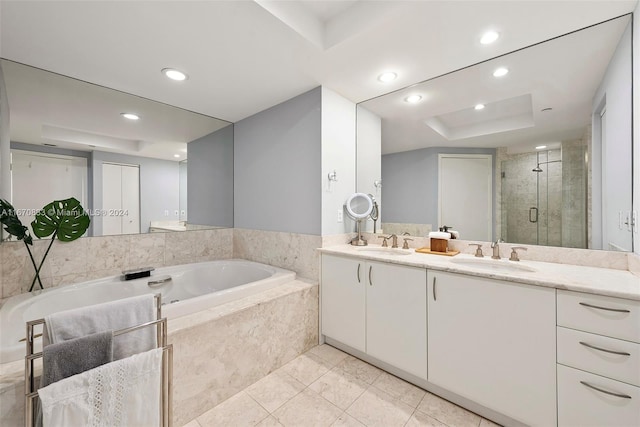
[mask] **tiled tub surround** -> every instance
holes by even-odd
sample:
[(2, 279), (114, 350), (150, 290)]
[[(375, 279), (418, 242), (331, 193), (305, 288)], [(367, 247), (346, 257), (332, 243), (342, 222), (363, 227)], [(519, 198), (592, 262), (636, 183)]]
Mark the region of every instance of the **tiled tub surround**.
[[(210, 309), (169, 321), (169, 342), (174, 345), (174, 425), (180, 426), (210, 409), (287, 363), (317, 344), (318, 340), (318, 285), (297, 280), (273, 289)], [(0, 426), (23, 426), (24, 383), (23, 361), (0, 365)]]
[[(72, 242), (64, 243), (55, 241), (41, 271), (41, 279), (45, 288), (74, 283), (120, 274), (122, 270), (150, 266), (157, 267), (221, 259), (230, 259), (233, 255), (233, 229), (214, 229), (168, 233), (160, 233), (82, 238)], [(29, 259), (27, 251), (22, 242), (1, 242), (0, 247), (0, 286), (2, 299), (27, 292), (34, 276), (34, 269)], [(37, 262), (41, 259), (49, 243), (48, 239), (40, 240), (34, 239), (34, 256)]]
[(235, 228), (233, 232), (234, 239), (233, 252), (234, 257), (262, 263), (282, 268), (296, 272), (298, 277), (317, 281), (319, 276), (318, 270), (319, 256), (317, 249), (323, 245), (323, 240), (321, 236), (314, 235)]

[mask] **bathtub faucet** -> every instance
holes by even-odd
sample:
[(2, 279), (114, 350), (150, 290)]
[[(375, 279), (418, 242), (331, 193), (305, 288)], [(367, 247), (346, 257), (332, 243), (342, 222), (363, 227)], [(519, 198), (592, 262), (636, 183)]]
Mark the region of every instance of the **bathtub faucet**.
[(144, 267), (142, 268), (126, 270), (122, 271), (121, 280), (125, 281), (132, 280), (144, 277), (149, 277), (152, 271), (156, 269), (153, 267)]

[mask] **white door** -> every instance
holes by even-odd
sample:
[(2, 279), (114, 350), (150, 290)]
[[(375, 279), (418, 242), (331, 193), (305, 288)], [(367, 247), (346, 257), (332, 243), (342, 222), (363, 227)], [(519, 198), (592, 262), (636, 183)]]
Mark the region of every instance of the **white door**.
[(30, 224), (35, 216), (35, 212), (54, 200), (67, 199), (73, 197), (80, 201), (83, 207), (87, 208), (87, 184), (88, 178), (86, 158), (45, 153), (40, 153), (17, 150), (12, 150), (11, 154), (12, 158), (12, 203), (17, 210), (19, 218), (25, 226)]
[(366, 342), (367, 354), (387, 363), (426, 380), (427, 376), (427, 326), (426, 269), (401, 266), (369, 261), (366, 273), (367, 278), (366, 295)]
[(323, 255), (321, 269), (321, 315), (322, 334), (363, 352), (365, 351), (365, 290), (366, 274), (364, 261), (327, 255)]
[(120, 212), (122, 220), (122, 234), (135, 234), (140, 232), (140, 196), (139, 191), (140, 187), (139, 178), (139, 167), (127, 166), (122, 166), (122, 211)]
[(462, 239), (471, 240), (492, 241), (492, 159), (490, 155), (467, 155), (439, 154), (438, 201), (438, 226), (450, 226), (459, 231)]
[(140, 229), (139, 175), (139, 167), (126, 165), (103, 163), (103, 182), (102, 189), (103, 191), (101, 216), (103, 227), (102, 235), (113, 235), (139, 233)]

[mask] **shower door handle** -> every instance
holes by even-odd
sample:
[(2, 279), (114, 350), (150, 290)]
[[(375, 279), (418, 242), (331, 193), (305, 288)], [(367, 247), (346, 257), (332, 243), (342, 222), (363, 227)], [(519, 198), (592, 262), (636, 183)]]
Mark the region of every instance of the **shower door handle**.
[(533, 223), (537, 223), (538, 221), (538, 208), (536, 207), (531, 207), (529, 210), (529, 222)]

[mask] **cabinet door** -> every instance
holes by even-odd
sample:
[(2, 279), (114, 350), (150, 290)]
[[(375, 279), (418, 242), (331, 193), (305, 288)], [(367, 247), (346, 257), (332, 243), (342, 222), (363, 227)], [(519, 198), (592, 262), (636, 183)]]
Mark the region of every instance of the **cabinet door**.
[(426, 380), (427, 375), (426, 270), (422, 269), (369, 261), (367, 269), (366, 299), (367, 303), (366, 318), (367, 354)]
[(431, 382), (503, 414), (529, 425), (549, 426), (556, 425), (556, 382), (555, 365), (556, 351), (555, 328), (555, 289), (530, 286), (455, 274), (428, 272), (428, 378)]
[(322, 319), (322, 334), (361, 351), (365, 352), (365, 285), (366, 275), (364, 262), (352, 259), (326, 255), (322, 255), (321, 277)]

